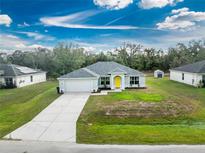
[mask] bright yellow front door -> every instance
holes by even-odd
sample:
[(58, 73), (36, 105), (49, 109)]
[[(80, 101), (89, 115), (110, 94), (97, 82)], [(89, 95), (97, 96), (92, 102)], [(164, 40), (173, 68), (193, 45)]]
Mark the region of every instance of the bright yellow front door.
[(115, 88), (121, 88), (121, 77), (120, 76), (116, 76), (115, 79)]

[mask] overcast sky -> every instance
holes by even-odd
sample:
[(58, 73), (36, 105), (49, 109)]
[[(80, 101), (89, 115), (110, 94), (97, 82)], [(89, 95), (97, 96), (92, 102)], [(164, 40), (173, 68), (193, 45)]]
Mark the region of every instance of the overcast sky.
[(205, 38), (205, 0), (0, 0), (0, 49), (6, 52), (17, 49), (26, 50), (41, 47), (53, 48), (59, 41), (72, 42), (77, 43), (88, 50), (99, 52), (117, 47), (124, 42), (139, 43), (147, 47), (152, 47), (166, 49), (169, 47), (173, 46), (178, 42), (186, 43), (187, 42), (194, 39), (196, 40)]

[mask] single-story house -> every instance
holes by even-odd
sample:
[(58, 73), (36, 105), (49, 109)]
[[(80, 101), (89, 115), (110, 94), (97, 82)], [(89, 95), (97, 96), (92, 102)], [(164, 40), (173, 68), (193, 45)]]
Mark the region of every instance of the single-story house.
[(39, 70), (26, 67), (12, 64), (0, 64), (0, 87), (4, 87), (11, 88), (18, 87), (16, 88), (23, 87), (29, 85), (38, 83), (46, 81), (46, 72)]
[(128, 67), (115, 62), (98, 62), (83, 68), (74, 71), (58, 78), (59, 82), (59, 87), (61, 92), (94, 92), (100, 89), (108, 88), (109, 89), (122, 89), (134, 87), (135, 88), (141, 88), (145, 87), (145, 75), (142, 73), (138, 71)]
[(204, 84), (205, 82), (205, 60), (194, 63), (182, 66), (176, 68), (170, 69), (170, 79), (176, 81), (190, 85), (197, 87)]
[(161, 70), (155, 70), (154, 73), (154, 77), (157, 78), (163, 78), (164, 76), (164, 72)]

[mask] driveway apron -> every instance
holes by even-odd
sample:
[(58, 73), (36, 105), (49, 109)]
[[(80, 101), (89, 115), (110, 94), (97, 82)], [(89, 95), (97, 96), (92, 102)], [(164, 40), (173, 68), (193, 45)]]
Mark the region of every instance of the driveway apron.
[(68, 94), (64, 94), (58, 98), (40, 113), (32, 120), (26, 124), (4, 137), (10, 139), (30, 140), (41, 141), (60, 141), (75, 142), (76, 140), (76, 123), (79, 116), (86, 102), (90, 95), (90, 93), (66, 93)]

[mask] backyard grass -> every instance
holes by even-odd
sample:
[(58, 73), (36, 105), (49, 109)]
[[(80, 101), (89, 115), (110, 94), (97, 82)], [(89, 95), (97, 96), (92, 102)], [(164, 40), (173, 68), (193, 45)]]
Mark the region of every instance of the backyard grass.
[(28, 122), (29, 121), (41, 111), (46, 107), (54, 100), (59, 96), (56, 92), (55, 86), (56, 87), (58, 82), (52, 81), (42, 83), (15, 89), (1, 89), (0, 92), (0, 138), (24, 124)]
[(109, 95), (103, 96), (91, 96), (84, 108), (78, 120), (77, 127), (77, 142), (80, 143), (107, 144), (205, 144), (205, 89), (201, 88), (196, 88), (169, 80), (168, 78), (160, 79), (155, 79), (151, 77), (147, 77), (147, 89), (126, 90), (121, 93), (109, 93)]

